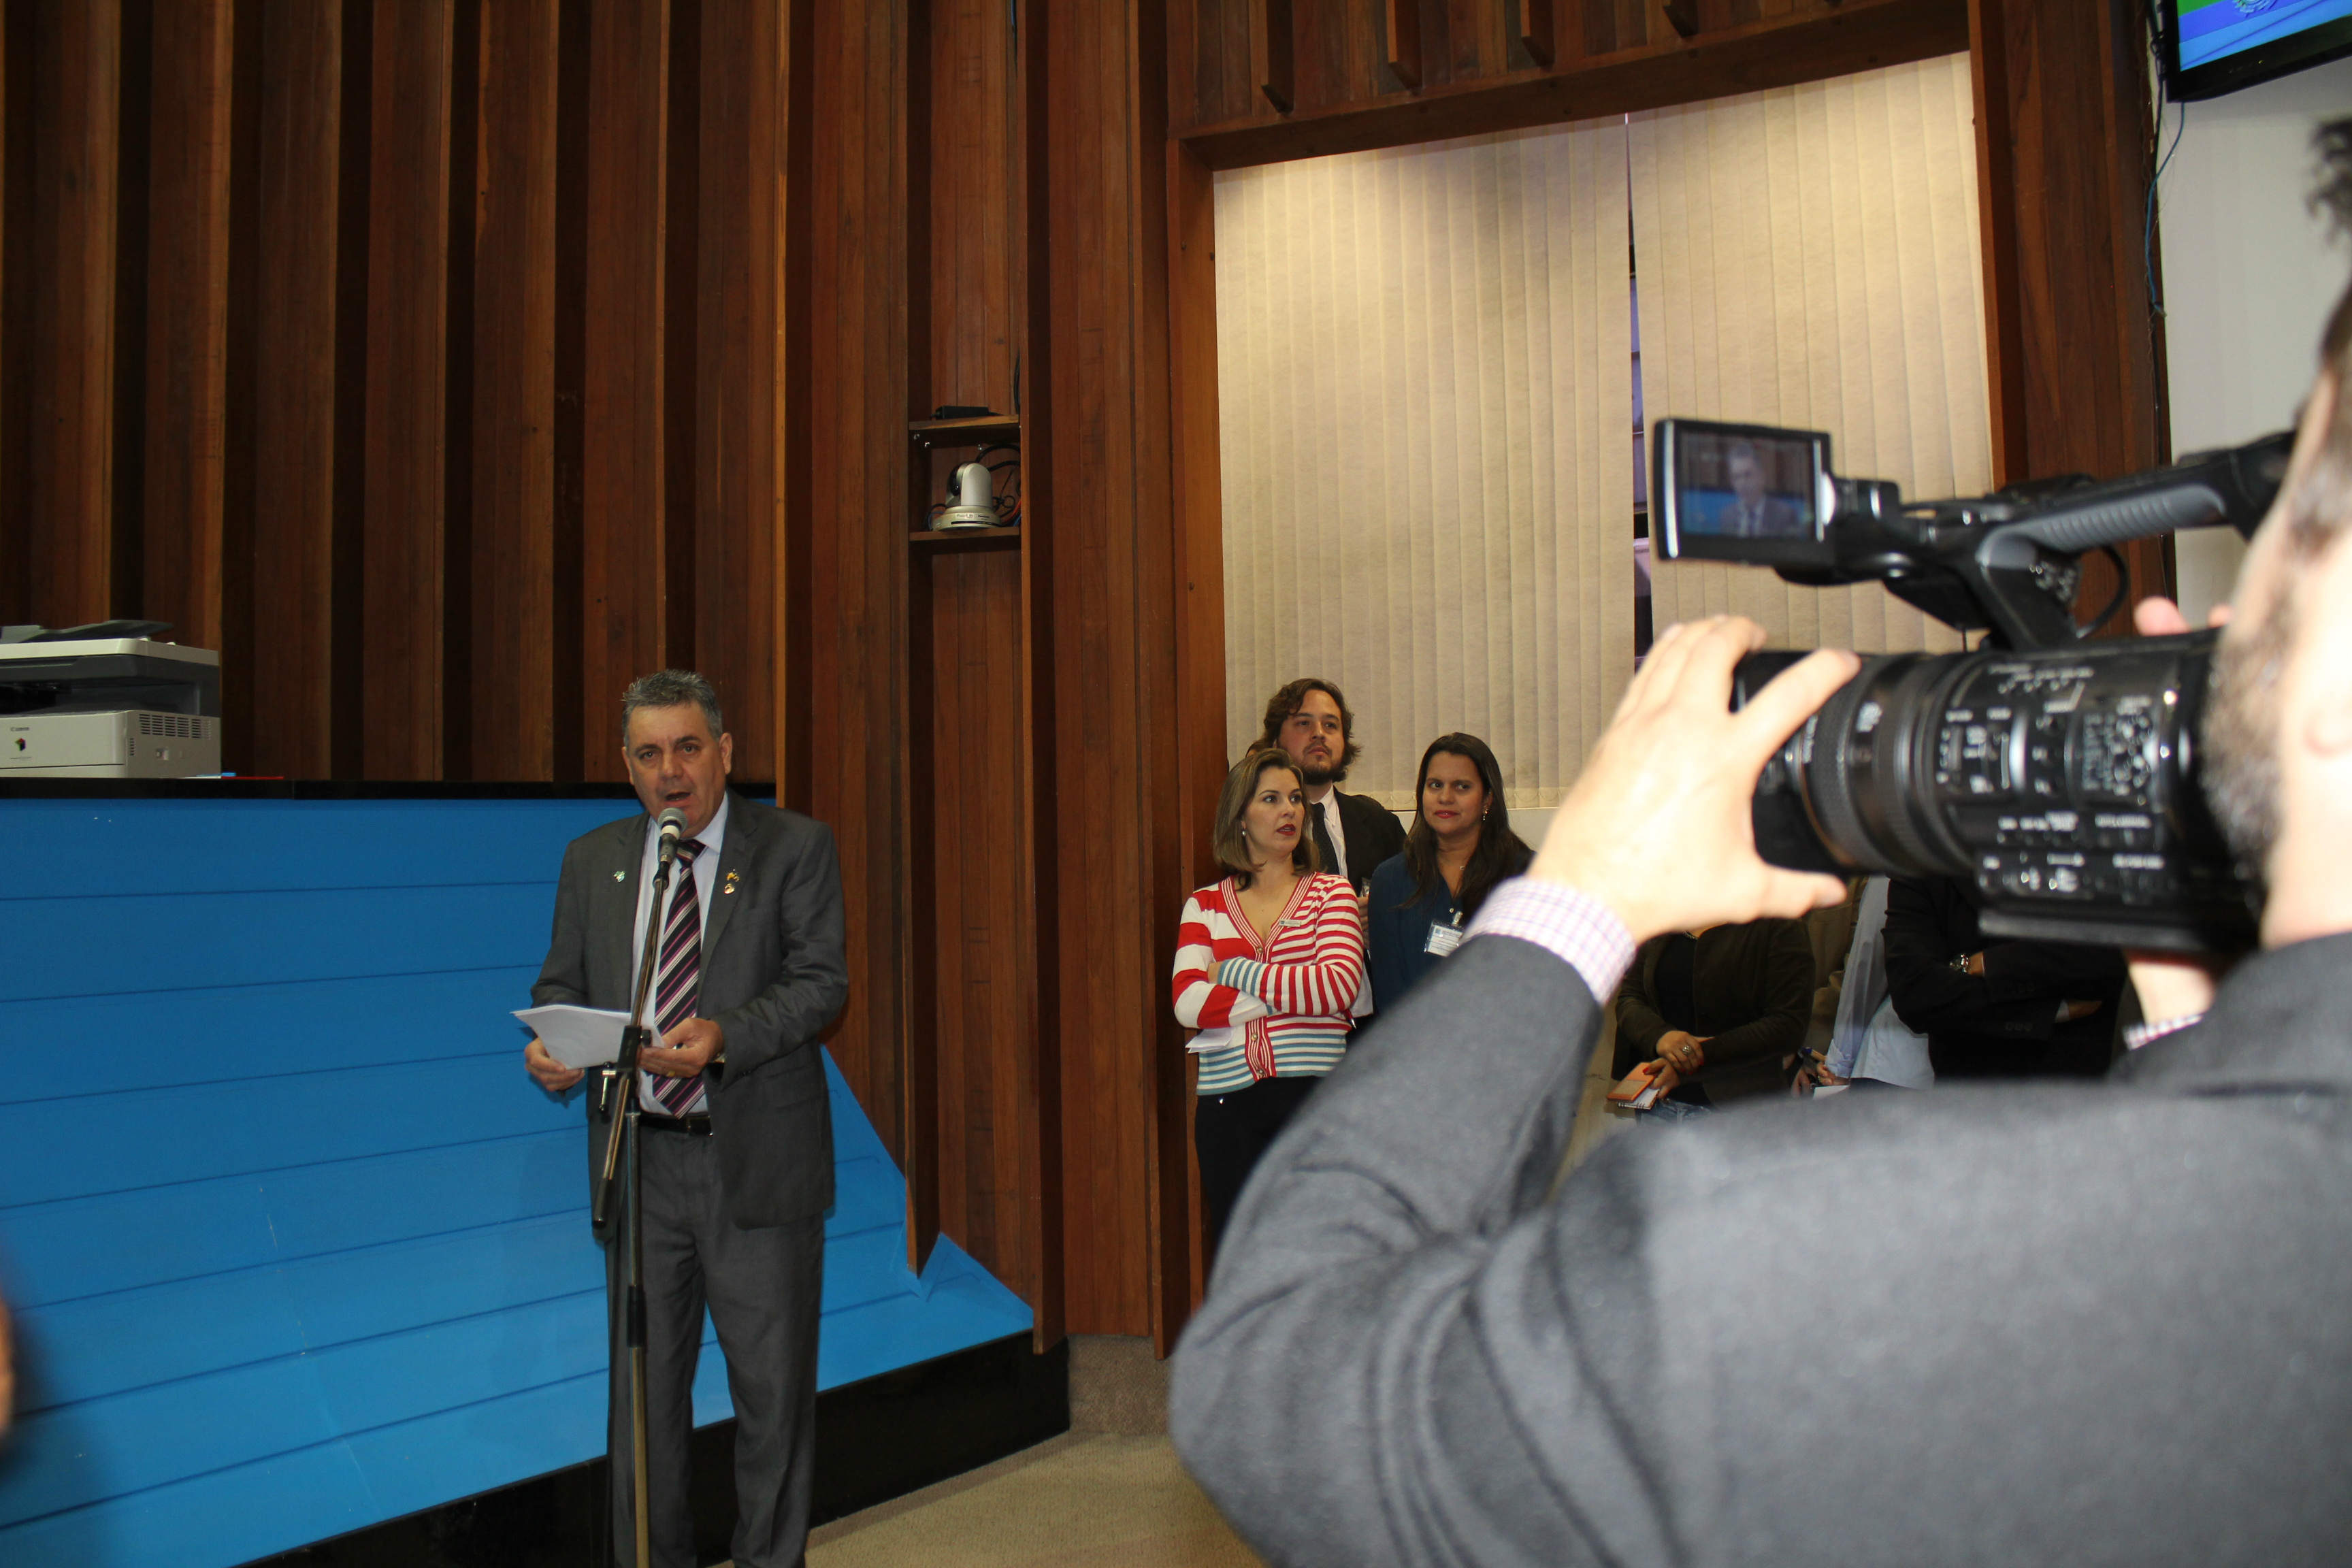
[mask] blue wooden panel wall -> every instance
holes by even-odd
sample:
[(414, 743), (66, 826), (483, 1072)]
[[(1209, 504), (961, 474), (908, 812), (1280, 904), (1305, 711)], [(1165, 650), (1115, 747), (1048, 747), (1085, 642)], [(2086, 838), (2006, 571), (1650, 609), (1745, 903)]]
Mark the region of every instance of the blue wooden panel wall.
[[(0, 802), (0, 1035), (14, 1091), (0, 1101), (0, 1288), (16, 1309), (22, 1362), (17, 1429), (0, 1452), (0, 1561), (16, 1568), (222, 1568), (584, 1460), (601, 1452), (604, 1415), (602, 1262), (587, 1230), (582, 1112), (529, 1084), (509, 1009), (530, 1005), (563, 843), (626, 809), (617, 802)], [(901, 1176), (830, 1062), (840, 1201), (828, 1219), (820, 1386), (832, 1387), (1026, 1330), (1029, 1309), (948, 1241), (919, 1280), (906, 1268)], [(723, 1364), (709, 1338), (696, 1393), (698, 1421), (730, 1415)]]

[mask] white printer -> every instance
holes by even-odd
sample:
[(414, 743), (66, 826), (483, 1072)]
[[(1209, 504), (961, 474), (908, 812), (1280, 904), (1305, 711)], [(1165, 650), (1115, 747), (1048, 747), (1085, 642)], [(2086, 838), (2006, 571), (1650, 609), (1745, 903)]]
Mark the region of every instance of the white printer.
[(37, 626), (0, 627), (0, 778), (169, 778), (219, 774), (221, 768), (219, 655), (154, 639), (170, 624), (124, 620), (53, 630)]

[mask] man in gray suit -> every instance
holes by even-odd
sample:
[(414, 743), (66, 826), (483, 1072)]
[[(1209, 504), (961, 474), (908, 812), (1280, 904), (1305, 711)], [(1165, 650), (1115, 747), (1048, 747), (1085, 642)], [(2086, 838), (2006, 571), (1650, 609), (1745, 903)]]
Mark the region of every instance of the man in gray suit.
[[(1461, 950), (1332, 1075), (1260, 1164), (1225, 1237), (1212, 1292), (1178, 1352), (1171, 1426), (1187, 1464), (1270, 1563), (2282, 1564), (2342, 1562), (2352, 1525), (2352, 295), (2331, 321), (2288, 478), (2242, 574), (2204, 739), (2208, 788), (2241, 856), (2265, 877), (2263, 945), (2218, 990), (2193, 965), (2134, 965), (2155, 1038), (2099, 1085), (1956, 1089), (1743, 1110), (1676, 1138), (1612, 1140), (1557, 1185), (1601, 1008), (1641, 937), (1828, 905), (1839, 884), (1767, 867), (1752, 847), (1749, 793), (1767, 755), (1857, 667), (1850, 654), (1814, 653), (1736, 714), (1727, 711), (1732, 666), (1763, 638), (1754, 623), (1717, 618), (1662, 636), (1552, 826), (1530, 875), (1494, 894)], [(2352, 121), (2330, 132), (2339, 193), (2352, 192)], [(2179, 629), (2179, 613), (2158, 602), (2141, 629)]]
[[(736, 1415), (737, 1568), (784, 1568), (802, 1561), (810, 1505), (824, 1213), (833, 1201), (833, 1154), (825, 1075), (815, 1039), (847, 995), (838, 862), (829, 830), (809, 818), (730, 795), (731, 745), (714, 690), (699, 676), (673, 669), (638, 679), (624, 696), (624, 755), (646, 813), (589, 832), (568, 846), (559, 883), (551, 946), (533, 1000), (627, 1010), (652, 902), (659, 812), (676, 806), (687, 819), (663, 920), (655, 1005), (664, 1045), (648, 1050), (634, 1085), (601, 1071), (588, 1096), (591, 1181), (619, 1094), (637, 1093), (641, 1105), (650, 1448), (650, 1541), (659, 1568), (692, 1568), (696, 1561), (687, 1483), (692, 1385), (706, 1302), (724, 1352)], [(623, 1563), (635, 1562), (628, 1381), (613, 1386), (610, 1429), (615, 1539)], [(526, 1049), (526, 1068), (543, 1089), (561, 1093), (582, 1080), (534, 1039)], [(626, 1264), (612, 1247), (607, 1268)]]

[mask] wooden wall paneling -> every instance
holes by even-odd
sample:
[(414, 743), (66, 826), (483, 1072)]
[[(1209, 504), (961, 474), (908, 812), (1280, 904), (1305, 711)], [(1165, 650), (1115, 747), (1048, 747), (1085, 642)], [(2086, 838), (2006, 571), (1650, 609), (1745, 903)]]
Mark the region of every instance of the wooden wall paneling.
[(778, 408), (783, 483), (779, 497), (779, 527), (782, 537), (784, 603), (778, 645), (779, 755), (777, 782), (782, 803), (804, 813), (812, 810), (813, 763), (810, 728), (812, 544), (816, 523), (806, 502), (806, 480), (813, 465), (808, 409), (812, 395), (809, 271), (814, 243), (811, 215), (814, 79), (814, 5), (811, 0), (785, 0), (786, 69), (782, 256), (783, 395)]
[(1576, 35), (1563, 32), (1559, 26), (1560, 6), (1567, 5), (1572, 16), (1580, 9), (1577, 0), (1515, 0), (1517, 10), (1517, 42), (1536, 67), (1549, 68), (1559, 61), (1561, 41)]
[(111, 613), (113, 547), (114, 325), (122, 8), (120, 0), (75, 0), (38, 11), (32, 72), (34, 171), (26, 552), (27, 612), (37, 622), (60, 626), (104, 618)]
[(2011, 0), (1972, 0), (1969, 9), (1971, 72), (1979, 184), (1979, 238), (1986, 316), (1986, 347), (1994, 482), (1997, 488), (2025, 479), (2029, 463), (2023, 378), (2024, 353), (2014, 195), (2017, 178), (2006, 14)]
[[(1028, 809), (1028, 853), (1024, 859), (1028, 920), (1024, 963), (1034, 1044), (1034, 1180), (1028, 1195), (1031, 1229), (1036, 1239), (1034, 1343), (1040, 1352), (1064, 1337), (1067, 1324), (1067, 1240), (1062, 1057), (1064, 985), (1059, 952), (1061, 806), (1056, 620), (1054, 593), (1055, 496), (1052, 310), (1053, 216), (1044, 195), (1051, 188), (1051, 74), (1045, 65), (1053, 22), (1045, 6), (1032, 6), (1019, 42), (1014, 71), (1021, 124), (1013, 202), (1024, 224), (1014, 278), (1021, 310), (1024, 382), (1017, 407), (1024, 421), (1020, 609), (1023, 632), (1021, 707), (1026, 749), (1020, 777)], [(1228, 84), (1248, 95), (1247, 34), (1243, 28), (1237, 40), (1239, 66)]]
[(452, 11), (445, 189), (446, 201), (443, 341), (441, 576), (441, 686), (437, 700), (442, 738), (441, 777), (462, 780), (476, 778), (473, 724), (475, 559), (473, 547), (476, 345), (477, 242), (481, 221), (481, 79), (488, 16), (484, 0), (455, 0)]
[(227, 231), (222, 331), (221, 505), (220, 542), (223, 766), (236, 774), (253, 773), (254, 737), (259, 726), (254, 703), (255, 663), (256, 513), (261, 477), (255, 461), (257, 418), (257, 284), (262, 238), (259, 226), (264, 5), (251, 0), (236, 7), (230, 33), (224, 221)]
[(1442, 37), (1431, 37), (1424, 39), (1424, 52), (1434, 63), (1433, 73), (1435, 80), (1461, 83), (1501, 74), (1512, 69), (1503, 0), (1445, 0), (1442, 5), (1432, 0), (1423, 0), (1430, 33), (1443, 29)]
[(1016, 353), (1013, 281), (1017, 226), (1012, 194), (1016, 167), (1011, 30), (1005, 7), (984, 0), (957, 0), (934, 6), (921, 50), (928, 68), (921, 118), (929, 122), (925, 245), (916, 253), (929, 275), (928, 331), (918, 346), (918, 369), (927, 373), (914, 400), (923, 414), (941, 404), (981, 405), (1006, 414), (1013, 411), (1013, 363)]
[(663, 184), (663, 333), (662, 400), (663, 512), (659, 527), (664, 596), (659, 666), (693, 668), (698, 657), (695, 620), (699, 600), (697, 564), (700, 448), (698, 424), (700, 394), (701, 302), (702, 50), (703, 0), (669, 0), (668, 70)]
[(773, 780), (777, 760), (775, 656), (781, 584), (777, 531), (778, 466), (780, 196), (783, 37), (779, 0), (709, 0), (702, 9), (698, 351), (695, 616), (696, 663), (719, 686), (732, 713), (736, 769), (745, 776)]
[(337, 193), (334, 344), (334, 424), (331, 740), (332, 777), (365, 777), (366, 703), (365, 613), (366, 520), (370, 499), (368, 470), (369, 347), (373, 330), (370, 258), (373, 253), (376, 32), (373, 0), (344, 0), (341, 21), (341, 142)]
[[(1971, 18), (1981, 141), (1991, 141), (1983, 183), (1989, 351), (1992, 353), (1995, 448), (2003, 482), (2075, 472), (2107, 479), (2155, 466), (2166, 451), (2159, 379), (2161, 321), (2151, 313), (2142, 238), (2152, 131), (2142, 18), (2126, 0), (2052, 9), (2007, 0), (1975, 0)], [(2133, 599), (2170, 587), (2163, 541), (2148, 539), (2125, 546)], [(2077, 614), (2086, 618), (2112, 597), (2116, 578), (2103, 557), (2087, 557)], [(2117, 616), (2109, 635), (2127, 635), (2128, 616)]]
[[(1857, 0), (1764, 18), (1706, 37), (1704, 47), (1682, 45), (1661, 19), (1654, 32), (1638, 0), (1625, 0), (1631, 12), (1612, 17), (1596, 2), (1587, 12), (1586, 57), (1546, 69), (1528, 68), (1430, 85), (1417, 94), (1359, 94), (1334, 101), (1300, 101), (1287, 116), (1259, 110), (1221, 122), (1197, 121), (1180, 106), (1171, 122), (1212, 168), (1231, 168), (1517, 129), (1743, 93), (1961, 51), (1968, 47), (1970, 0)], [(1424, 64), (1434, 73), (1425, 36)]]
[(190, 0), (154, 11), (151, 132), (143, 554), (143, 615), (174, 624), (173, 639), (198, 647), (222, 650), (231, 137), (235, 13), (228, 0)]
[(0, 626), (29, 620), (30, 506), (28, 497), (31, 311), (31, 237), (33, 234), (32, 85), (35, 14), (26, 0), (0, 6)]
[[(1168, 146), (1168, 323), (1174, 545), (1181, 608), (1176, 619), (1176, 822), (1181, 885), (1203, 886), (1216, 874), (1208, 832), (1225, 771), (1225, 653), (1222, 559), (1222, 486), (1216, 322), (1213, 174), (1197, 156), (1172, 140)], [(1192, 1143), (1191, 1062), (1179, 1058), (1181, 1124), (1169, 1130), (1181, 1141), (1188, 1289), (1180, 1301), (1162, 1300), (1162, 1322), (1178, 1326), (1197, 1304), (1206, 1279), (1199, 1222), (1198, 1172)]]
[(1418, 89), (1423, 84), (1423, 7), (1420, 0), (1383, 0), (1385, 64), (1400, 83), (1408, 89)]
[[(940, 885), (940, 811), (935, 782), (938, 760), (933, 560), (926, 552), (908, 555), (906, 566), (908, 647), (898, 731), (905, 738), (907, 980), (903, 1052), (903, 1168), (906, 1176), (908, 1265), (919, 1272), (926, 1266), (940, 1232), (950, 1175), (942, 1162), (942, 1141), (949, 1135), (941, 1113), (942, 959), (936, 950), (943, 892)], [(909, 5), (905, 71), (909, 86), (902, 133), (907, 150), (905, 245), (908, 266), (905, 319), (908, 415), (926, 418), (940, 401), (941, 368), (953, 384), (955, 355), (937, 353), (934, 298), (940, 295), (939, 319), (955, 321), (960, 281), (955, 253), (941, 257), (939, 246), (953, 246), (960, 215), (951, 213), (936, 237), (935, 193), (953, 190), (959, 175), (972, 176), (975, 150), (967, 144), (981, 121), (952, 75), (955, 23), (969, 18), (969, 7), (916, 0)], [(925, 443), (912, 446), (898, 526), (911, 531), (927, 528), (928, 502), (948, 464), (967, 454)]]
[[(591, 246), (588, 220), (592, 0), (558, 0), (553, 210), (551, 507), (552, 658), (550, 729), (552, 778), (564, 782), (583, 778), (587, 731), (583, 675), (586, 657), (583, 571), (586, 449), (586, 281)], [(599, 235), (593, 248), (602, 249), (606, 238)]]
[(112, 431), (108, 448), (112, 469), (107, 479), (110, 518), (109, 568), (106, 599), (111, 615), (143, 604), (148, 338), (151, 122), (153, 101), (154, 0), (121, 0), (119, 75), (114, 96), (118, 107), (111, 346)]
[(261, 53), (254, 327), (253, 465), (268, 481), (257, 489), (253, 520), (251, 712), (258, 718), (244, 745), (250, 772), (312, 779), (332, 776), (339, 595), (336, 572), (339, 237), (343, 205), (345, 7), (303, 0), (267, 0), (239, 16), (259, 33)]
[(1021, 569), (1017, 549), (926, 548), (914, 574), (929, 585), (916, 595), (915, 614), (931, 623), (927, 644), (930, 824), (936, 845), (931, 921), (917, 937), (936, 970), (939, 1226), (1004, 1281), (1033, 1299), (1039, 1283), (1032, 1194), (1037, 1174), (1034, 1056), (1026, 961), (1027, 801), (1004, 784), (1023, 774)]
[(374, 15), (363, 561), (364, 768), (371, 779), (431, 779), (442, 776), (445, 756), (443, 638), (446, 497), (452, 64), (457, 41), (455, 0), (379, 5)]
[(1267, 108), (1259, 94), (1254, 59), (1257, 31), (1257, 0), (1176, 0), (1169, 6), (1171, 100), (1176, 116), (1170, 129), (1251, 116)]
[[(906, 614), (908, 637), (901, 732), (907, 737), (906, 776), (909, 809), (905, 843), (908, 931), (902, 1079), (905, 1121), (900, 1163), (906, 1179), (908, 1265), (919, 1274), (926, 1267), (947, 1218), (953, 1186), (959, 1239), (971, 1246), (960, 1221), (965, 1184), (951, 1177), (945, 1158), (950, 1147), (961, 1152), (967, 1142), (961, 1124), (962, 1052), (960, 1008), (950, 1005), (954, 1025), (942, 1014), (941, 996), (954, 997), (960, 963), (947, 948), (959, 940), (958, 887), (942, 885), (942, 810), (937, 784), (943, 759), (952, 776), (954, 759), (941, 741), (940, 640), (935, 598), (939, 562), (934, 551), (925, 548), (908, 558)], [(958, 1043), (943, 1055), (940, 1042), (951, 1026)], [(947, 657), (952, 661), (957, 640), (950, 629)], [(953, 700), (952, 669), (945, 682)]]
[(1255, 86), (1265, 105), (1277, 113), (1287, 113), (1297, 104), (1295, 63), (1295, 37), (1292, 0), (1246, 0), (1254, 7), (1253, 56)]
[[(1034, 1303), (1042, 1296), (1036, 1184), (1039, 1135), (1032, 992), (1022, 566), (1017, 550), (950, 547), (924, 546), (909, 564), (910, 910), (916, 933), (908, 1031), (909, 1141), (910, 1243), (919, 1259), (936, 1231), (948, 1233)], [(909, 192), (911, 378), (917, 411), (952, 402), (1013, 412), (1020, 356), (1019, 307), (1021, 152), (1013, 32), (1008, 12), (968, 1), (932, 8), (909, 56), (909, 69), (926, 87), (909, 110), (909, 143), (920, 161)], [(915, 518), (939, 494), (945, 469), (977, 456), (969, 448), (940, 451), (913, 464)]]
[(809, 806), (835, 834), (847, 903), (850, 997), (830, 1042), (839, 1066), (886, 1142), (902, 1161), (908, 1116), (903, 1077), (908, 978), (903, 743), (908, 388), (906, 118), (908, 26), (904, 0), (869, 5), (816, 7), (811, 37), (808, 466), (797, 487), (810, 521), (807, 574)]
[[(1186, 620), (1185, 554), (1176, 524), (1173, 489), (1174, 447), (1171, 315), (1171, 216), (1163, 127), (1167, 124), (1164, 0), (1138, 3), (1125, 83), (1134, 139), (1124, 153), (1135, 225), (1133, 321), (1136, 381), (1133, 393), (1137, 486), (1139, 632), (1146, 655), (1145, 714), (1180, 713), (1198, 696), (1181, 688), (1180, 626)], [(1189, 1059), (1173, 1017), (1166, 974), (1176, 943), (1190, 859), (1181, 805), (1183, 722), (1147, 725), (1145, 845), (1151, 895), (1144, 909), (1151, 922), (1140, 980), (1141, 1057), (1149, 1101), (1144, 1190), (1149, 1239), (1149, 1329), (1160, 1356), (1169, 1356), (1190, 1312), (1195, 1282)]]
[(625, 779), (617, 724), (619, 698), (629, 680), (664, 663), (666, 584), (661, 524), (664, 518), (665, 181), (670, 8), (665, 0), (592, 0), (588, 82), (586, 226), (589, 237), (583, 283), (580, 714), (581, 773), (592, 781)]
[(1050, 276), (1046, 377), (1053, 388), (1053, 563), (1046, 590), (1055, 626), (1056, 781), (1078, 779), (1100, 813), (1083, 833), (1060, 833), (1055, 870), (1057, 910), (1049, 959), (1058, 969), (1066, 1326), (1074, 1332), (1151, 1333), (1167, 1250), (1160, 1123), (1163, 1050), (1173, 1045), (1163, 978), (1181, 890), (1174, 886), (1173, 787), (1171, 570), (1167, 455), (1164, 182), (1164, 15), (1157, 5), (1048, 1), (1045, 64), (1052, 86), (1044, 138)]
[(502, 0), (482, 10), (478, 182), (474, 214), (475, 302), (471, 562), (473, 777), (494, 780), (547, 780), (555, 777), (554, 665), (578, 655), (556, 642), (554, 503), (556, 215), (560, 15), (556, 0)]

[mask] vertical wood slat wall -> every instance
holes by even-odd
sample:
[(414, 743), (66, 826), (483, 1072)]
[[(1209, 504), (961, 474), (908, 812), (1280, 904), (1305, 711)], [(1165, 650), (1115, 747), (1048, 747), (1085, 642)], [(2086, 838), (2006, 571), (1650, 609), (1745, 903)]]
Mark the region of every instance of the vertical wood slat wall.
[[(733, 702), (740, 772), (772, 777), (835, 831), (849, 909), (850, 1007), (827, 1044), (908, 1174), (919, 1219), (957, 1236), (1038, 1307), (1038, 1331), (1174, 1335), (1201, 1281), (1186, 1190), (1187, 1094), (1164, 982), (1181, 895), (1206, 876), (1204, 817), (1224, 767), (1212, 168), (1329, 151), (1333, 134), (1383, 145), (1534, 123), (1580, 92), (1701, 96), (1858, 69), (1873, 51), (1948, 52), (1977, 26), (1981, 99), (2011, 116), (1990, 194), (2012, 287), (1987, 307), (2004, 374), (2052, 408), (2129, 404), (2116, 429), (2156, 428), (2132, 228), (2146, 184), (2129, 128), (2123, 0), (2063, 25), (2015, 0), (1697, 0), (1687, 47), (1649, 0), (1555, 0), (1557, 61), (1538, 70), (1511, 27), (1517, 0), (1423, 0), (1421, 92), (1386, 70), (1383, 0), (1290, 0), (1298, 121), (1265, 110), (1249, 53), (1261, 0), (0, 0), (0, 619), (218, 616), (233, 763), (242, 771), (354, 778), (375, 767), (483, 778), (614, 776), (614, 698), (626, 678), (667, 661), (701, 664)], [(1009, 405), (1017, 355), (1027, 521), (1018, 549), (930, 556), (915, 571), (908, 425), (944, 401)], [(2113, 473), (2138, 448), (2122, 437), (2049, 458)], [(394, 602), (369, 567), (380, 556), (412, 573), (415, 596)], [(2028, 195), (2087, 183), (2099, 200), (2073, 207)], [(385, 475), (394, 418), (418, 469)], [(378, 675), (386, 729), (362, 721)], [(395, 201), (415, 231), (382, 232)]]
[(788, 40), (783, 0), (9, 0), (0, 12), (5, 134), (0, 184), (0, 620), (64, 625), (121, 616), (173, 621), (178, 639), (222, 651), (227, 767), (288, 776), (510, 780), (619, 777), (616, 696), (627, 678), (668, 662), (702, 668), (730, 705), (740, 776), (774, 777), (782, 705), (783, 306), (781, 281)]

